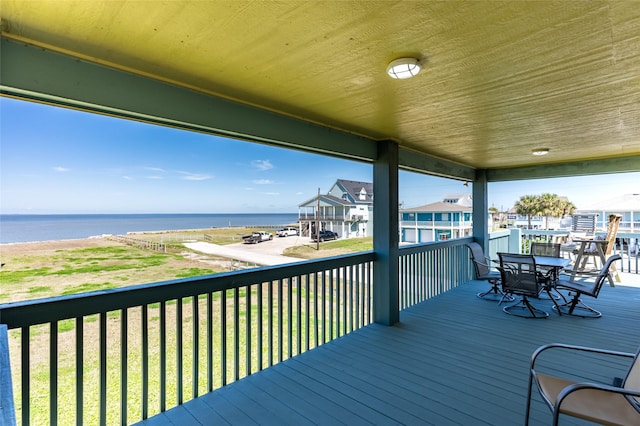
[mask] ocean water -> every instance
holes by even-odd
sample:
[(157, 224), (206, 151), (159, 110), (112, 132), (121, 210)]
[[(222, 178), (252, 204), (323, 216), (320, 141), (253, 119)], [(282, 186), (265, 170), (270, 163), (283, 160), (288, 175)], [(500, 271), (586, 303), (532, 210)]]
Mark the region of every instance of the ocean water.
[(129, 232), (200, 229), (234, 226), (262, 226), (267, 225), (277, 227), (294, 223), (299, 219), (297, 213), (285, 213), (283, 214), (81, 214), (59, 215), (0, 215), (0, 243), (28, 242), (58, 240), (79, 239), (106, 234), (125, 234)]

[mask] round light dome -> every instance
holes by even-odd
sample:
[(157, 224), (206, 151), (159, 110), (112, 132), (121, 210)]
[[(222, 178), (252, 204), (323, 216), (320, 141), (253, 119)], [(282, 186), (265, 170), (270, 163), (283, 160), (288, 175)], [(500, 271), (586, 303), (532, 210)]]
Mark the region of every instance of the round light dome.
[(417, 59), (413, 58), (400, 58), (393, 61), (389, 64), (387, 68), (387, 72), (389, 76), (395, 79), (405, 79), (410, 78), (418, 74), (422, 68), (420, 63)]

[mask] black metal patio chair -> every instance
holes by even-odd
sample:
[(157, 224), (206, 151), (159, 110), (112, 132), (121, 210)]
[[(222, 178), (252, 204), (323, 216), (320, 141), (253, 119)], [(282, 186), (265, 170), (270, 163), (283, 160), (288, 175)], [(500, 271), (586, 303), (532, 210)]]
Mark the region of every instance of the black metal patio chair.
[(610, 269), (614, 261), (623, 259), (618, 253), (609, 257), (600, 271), (597, 275), (586, 273), (582, 274), (582, 279), (572, 281), (567, 279), (558, 280), (555, 285), (556, 289), (567, 289), (572, 297), (568, 302), (554, 306), (561, 314), (577, 316), (587, 318), (597, 318), (601, 317), (601, 313), (585, 304), (580, 297), (587, 296), (597, 298), (604, 283), (608, 278), (610, 274)]
[(506, 294), (501, 290), (500, 285), (501, 276), (499, 271), (491, 271), (491, 260), (485, 256), (482, 247), (477, 243), (473, 242), (467, 244), (470, 251), (473, 264), (477, 280), (483, 280), (488, 282), (491, 286), (488, 290), (478, 293), (477, 297), (489, 300), (502, 302), (503, 301), (512, 301), (515, 299), (511, 296)]
[(500, 260), (500, 266), (502, 289), (505, 294), (520, 296), (520, 300), (513, 304), (504, 307), (503, 311), (508, 314), (526, 318), (546, 318), (549, 314), (545, 311), (537, 308), (530, 303), (529, 298), (538, 298), (540, 293), (545, 289), (545, 279), (537, 270), (535, 259), (533, 255), (502, 253), (498, 253)]
[[(561, 256), (561, 250), (562, 244), (558, 243), (536, 242), (532, 242), (530, 246), (530, 254), (536, 256), (540, 256), (560, 258)], [(566, 302), (563, 295), (555, 290), (554, 284), (558, 277), (557, 276), (558, 271), (557, 268), (550, 267), (546, 267), (538, 265), (538, 271), (542, 273), (546, 281), (545, 284), (546, 288), (545, 289), (549, 297), (558, 300), (562, 299)]]

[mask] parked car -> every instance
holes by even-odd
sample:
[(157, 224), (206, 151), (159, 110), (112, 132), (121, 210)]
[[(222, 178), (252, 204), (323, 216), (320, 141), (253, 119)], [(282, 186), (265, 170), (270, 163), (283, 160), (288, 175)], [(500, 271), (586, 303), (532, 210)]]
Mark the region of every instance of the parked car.
[(279, 237), (298, 236), (298, 229), (294, 227), (285, 227), (285, 228), (278, 230), (275, 234)]
[(332, 231), (324, 230), (319, 232), (321, 233), (319, 235), (315, 232), (312, 236), (312, 241), (318, 241), (318, 238), (320, 242), (331, 240), (335, 240), (338, 239), (338, 234)]
[(254, 244), (259, 243), (264, 241), (268, 241), (273, 239), (273, 234), (263, 231), (256, 231), (258, 232), (253, 232), (252, 234), (245, 236), (241, 237), (243, 238), (243, 242), (247, 244)]

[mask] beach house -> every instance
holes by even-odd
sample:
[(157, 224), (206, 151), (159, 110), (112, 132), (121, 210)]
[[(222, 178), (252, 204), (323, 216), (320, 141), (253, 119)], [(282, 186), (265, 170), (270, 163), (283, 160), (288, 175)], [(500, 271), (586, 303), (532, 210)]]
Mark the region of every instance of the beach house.
[(319, 230), (329, 230), (337, 233), (340, 238), (364, 237), (373, 235), (373, 182), (361, 182), (342, 179), (337, 179), (326, 194), (321, 194), (298, 205), (299, 219), (303, 235), (310, 236), (319, 224)]
[(451, 194), (446, 196), (440, 201), (420, 206), (400, 210), (400, 234), (401, 242), (412, 243), (439, 241), (470, 236), (472, 232), (472, 194)]
[[(630, 194), (625, 194), (612, 198), (608, 198), (594, 202), (578, 210), (577, 213), (592, 214), (597, 214), (596, 228), (600, 230), (606, 230), (608, 225), (607, 221), (610, 214), (618, 214), (622, 216), (619, 229), (619, 232), (628, 232), (632, 233), (640, 230), (640, 193), (634, 193)], [(640, 189), (640, 182), (638, 184)]]

